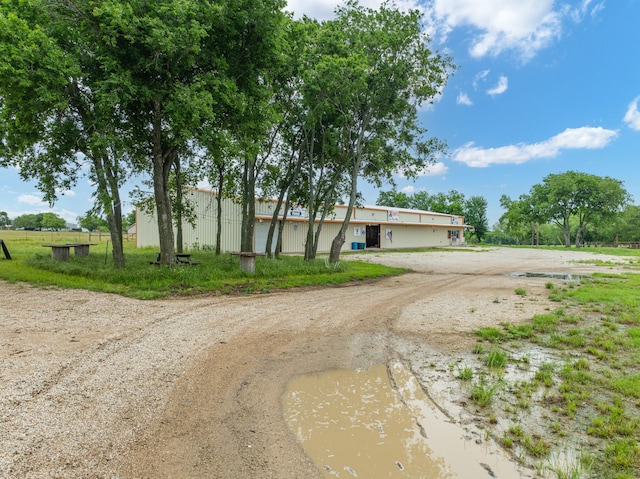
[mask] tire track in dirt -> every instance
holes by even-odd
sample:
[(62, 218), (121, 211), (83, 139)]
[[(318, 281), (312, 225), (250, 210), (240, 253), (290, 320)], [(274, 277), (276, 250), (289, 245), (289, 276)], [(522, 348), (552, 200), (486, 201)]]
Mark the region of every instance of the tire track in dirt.
[[(479, 253), (393, 254), (372, 259), (415, 270), (399, 277), (341, 287), (288, 291), (248, 297), (218, 297), (145, 302), (81, 291), (42, 290), (3, 283), (0, 293), (3, 314), (0, 318), (0, 477), (42, 478), (57, 477), (73, 478), (108, 477), (116, 478), (169, 477), (280, 478), (319, 477), (281, 418), (280, 396), (288, 380), (298, 374), (334, 368), (366, 368), (399, 355), (395, 348), (405, 338), (415, 348), (455, 349), (467, 345), (471, 330), (480, 325), (493, 325), (514, 314), (513, 288), (523, 285), (531, 290), (542, 283), (506, 277), (504, 273), (525, 269), (586, 271), (595, 267), (568, 264), (554, 252), (503, 250)], [(500, 293), (500, 303), (492, 303), (494, 291)]]

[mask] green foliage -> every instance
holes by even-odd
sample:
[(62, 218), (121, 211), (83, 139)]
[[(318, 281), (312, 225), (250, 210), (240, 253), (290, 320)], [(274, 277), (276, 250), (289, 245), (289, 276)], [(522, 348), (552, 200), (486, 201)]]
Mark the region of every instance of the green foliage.
[(471, 381), (473, 377), (473, 369), (470, 367), (465, 367), (458, 370), (458, 379), (462, 380), (463, 381)]
[(604, 463), (598, 468), (601, 472), (607, 467), (620, 472), (616, 477), (618, 479), (627, 479), (637, 478), (640, 471), (640, 443), (632, 438), (622, 438), (614, 441), (607, 446), (604, 455)]
[[(472, 389), (475, 403), (498, 403), (506, 413), (521, 416), (521, 422), (500, 434), (500, 442), (524, 459), (524, 454), (533, 458), (547, 458), (541, 468), (556, 477), (619, 479), (640, 477), (640, 390), (640, 376), (637, 372), (637, 365), (640, 360), (640, 299), (638, 295), (640, 275), (630, 273), (622, 275), (598, 274), (577, 284), (550, 288), (550, 294), (564, 304), (552, 313), (535, 315), (526, 326), (501, 323), (502, 328), (486, 328), (476, 331), (477, 338), (498, 345), (510, 340), (509, 349), (523, 350), (522, 361), (509, 364), (503, 369), (490, 371), (488, 362), (484, 362), (485, 371), (476, 368), (475, 377), (484, 378), (484, 386), (479, 379)], [(551, 450), (561, 446), (554, 437), (571, 441), (571, 447), (585, 452), (568, 463), (562, 458), (555, 460)], [(486, 376), (491, 374), (499, 375), (506, 384), (504, 394), (488, 399)], [(483, 360), (489, 357), (477, 343), (473, 353), (484, 353)], [(637, 255), (635, 250), (627, 250), (616, 254)], [(543, 360), (536, 365), (536, 355)], [(490, 422), (485, 413), (483, 419)]]
[[(572, 237), (579, 246), (584, 239), (613, 242), (615, 236), (625, 229), (625, 225), (629, 225), (630, 237), (638, 236), (634, 221), (638, 213), (633, 207), (623, 210), (631, 198), (620, 180), (572, 171), (563, 173), (547, 175), (542, 183), (534, 185), (528, 194), (522, 194), (518, 200), (512, 200), (504, 195), (501, 199), (501, 205), (506, 211), (500, 218), (501, 229), (511, 235), (519, 243), (524, 242), (529, 232), (531, 236), (531, 244), (539, 244), (542, 229), (548, 222), (559, 226), (563, 246), (570, 247)], [(545, 238), (541, 243), (556, 244), (556, 238), (552, 235)], [(620, 211), (625, 211), (624, 216), (617, 215)]]
[(477, 405), (481, 407), (486, 407), (491, 404), (496, 393), (502, 387), (502, 383), (499, 381), (488, 381), (486, 377), (482, 376), (480, 379), (472, 384), (470, 394), (470, 399)]
[(9, 231), (2, 235), (11, 250), (13, 261), (4, 261), (0, 270), (0, 278), (12, 282), (23, 281), (42, 286), (55, 286), (63, 288), (78, 288), (115, 293), (142, 299), (150, 299), (175, 295), (189, 295), (206, 293), (221, 294), (253, 293), (304, 286), (339, 284), (371, 278), (401, 274), (405, 270), (367, 263), (341, 261), (338, 268), (327, 268), (323, 260), (308, 262), (299, 257), (284, 257), (278, 260), (257, 257), (255, 276), (240, 271), (238, 256), (228, 255), (217, 256), (212, 251), (194, 251), (193, 258), (201, 264), (190, 266), (161, 267), (149, 264), (157, 256), (157, 250), (152, 248), (138, 249), (131, 242), (125, 245), (127, 262), (125, 268), (116, 270), (111, 265), (111, 256), (106, 252), (108, 236), (103, 234), (102, 240), (94, 233), (90, 240), (100, 244), (92, 246), (89, 257), (76, 257), (72, 255), (69, 261), (54, 261), (49, 251), (40, 245), (44, 242), (62, 243), (88, 240), (86, 233), (57, 233)]
[(487, 328), (482, 328), (475, 331), (475, 334), (482, 340), (494, 343), (498, 343), (503, 341), (506, 337), (506, 334), (501, 330), (495, 327), (485, 327)]
[(465, 202), (464, 217), (465, 215), (465, 223), (474, 226), (474, 229), (470, 233), (481, 243), (489, 228), (486, 212), (488, 204), (485, 198), (478, 196), (473, 196)]
[(31, 230), (39, 230), (43, 229), (48, 230), (61, 230), (66, 228), (66, 221), (53, 213), (40, 213), (36, 214), (27, 214), (16, 217), (13, 221), (14, 228), (17, 228)]
[(495, 348), (489, 351), (485, 359), (485, 365), (490, 368), (500, 369), (501, 368), (505, 368), (508, 362), (508, 354), (502, 350)]
[(550, 333), (555, 331), (556, 327), (559, 322), (558, 316), (554, 314), (547, 314), (543, 315), (537, 315), (532, 318), (532, 326), (535, 331), (539, 333)]
[(90, 231), (95, 231), (99, 230), (109, 232), (109, 227), (107, 221), (103, 218), (90, 213), (78, 218), (79, 225), (84, 228)]
[(542, 363), (534, 375), (534, 379), (538, 382), (543, 384), (544, 386), (549, 387), (553, 386), (555, 383), (554, 375), (555, 367), (554, 363)]

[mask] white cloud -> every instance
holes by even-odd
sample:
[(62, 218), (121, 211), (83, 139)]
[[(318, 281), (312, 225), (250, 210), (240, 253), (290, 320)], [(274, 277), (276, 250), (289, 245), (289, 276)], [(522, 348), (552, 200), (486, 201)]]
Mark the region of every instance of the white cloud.
[(72, 190), (64, 190), (58, 189), (57, 188), (56, 193), (63, 196), (71, 197), (75, 197), (76, 195), (76, 193)]
[(624, 117), (624, 121), (628, 124), (629, 127), (635, 130), (640, 131), (640, 113), (638, 110), (638, 101), (640, 100), (640, 96), (637, 96), (629, 105), (627, 111)]
[(600, 127), (582, 127), (578, 128), (569, 128), (554, 137), (539, 143), (510, 145), (496, 148), (483, 148), (474, 146), (471, 142), (454, 151), (453, 160), (464, 163), (471, 167), (485, 167), (495, 164), (521, 164), (535, 159), (548, 158), (553, 158), (559, 155), (562, 150), (569, 149), (598, 149), (607, 146), (612, 140), (618, 136), (618, 132)]
[(472, 100), (469, 97), (466, 93), (462, 92), (461, 91), (458, 95), (456, 102), (463, 105), (472, 106), (473, 104)]
[(77, 223), (77, 218), (80, 216), (84, 216), (84, 214), (80, 215), (78, 213), (64, 209), (55, 209), (51, 211), (67, 221), (69, 223)]
[[(456, 28), (472, 26), (477, 30), (469, 49), (471, 55), (475, 57), (496, 56), (506, 51), (516, 51), (524, 62), (530, 59), (540, 50), (546, 47), (561, 36), (563, 21), (568, 18), (575, 22), (581, 22), (588, 13), (594, 18), (604, 7), (604, 1), (582, 0), (579, 6), (560, 4), (554, 0), (398, 0), (394, 3), (402, 10), (417, 9), (425, 14), (425, 31), (432, 37), (444, 42), (451, 31)], [(342, 0), (290, 0), (285, 10), (293, 12), (296, 19), (304, 15), (321, 20), (332, 18), (336, 7), (345, 4)], [(382, 0), (359, 0), (364, 7), (377, 8), (382, 4)]]
[(445, 175), (448, 171), (448, 167), (444, 163), (439, 161), (425, 168), (420, 172), (419, 171), (419, 176), (441, 176)]
[(488, 90), (487, 89), (487, 94), (491, 95), (492, 96), (499, 95), (505, 92), (508, 88), (508, 78), (505, 76), (501, 76), (498, 81), (498, 84), (494, 87)]
[(496, 56), (507, 51), (517, 52), (522, 61), (527, 61), (534, 57), (538, 51), (546, 47), (561, 36), (564, 18), (569, 18), (579, 23), (589, 11), (593, 17), (603, 8), (603, 1), (590, 8), (591, 0), (583, 0), (579, 7), (563, 5), (556, 7), (554, 0), (434, 0), (430, 3), (432, 9), (430, 18), (437, 23), (436, 28), (444, 37), (455, 28), (468, 26), (475, 27), (477, 31), (471, 42), (469, 52), (473, 57)]
[(478, 73), (474, 76), (473, 85), (474, 89), (478, 90), (479, 84), (479, 83), (483, 82), (487, 77), (491, 70), (487, 69)]
[[(294, 13), (294, 18), (301, 18), (303, 15), (320, 20), (326, 20), (334, 17), (334, 11), (337, 6), (342, 6), (346, 3), (342, 0), (316, 0), (312, 1), (306, 0), (289, 0), (285, 10)], [(421, 8), (417, 1), (405, 0), (396, 1), (396, 5), (402, 10), (415, 9)], [(383, 3), (382, 0), (360, 0), (360, 4), (365, 7), (377, 9)]]
[(415, 189), (416, 188), (412, 185), (408, 185), (401, 189), (401, 192), (408, 194), (410, 194), (414, 193)]
[(28, 194), (22, 194), (17, 197), (17, 201), (20, 203), (23, 203), (31, 205), (43, 205), (47, 204), (42, 200), (42, 197), (36, 195)]
[(578, 23), (582, 21), (587, 14), (594, 18), (598, 13), (604, 9), (604, 0), (596, 3), (593, 7), (590, 7), (594, 0), (582, 0), (581, 5), (577, 7), (573, 7), (569, 5), (564, 6), (564, 10), (569, 17), (575, 22)]

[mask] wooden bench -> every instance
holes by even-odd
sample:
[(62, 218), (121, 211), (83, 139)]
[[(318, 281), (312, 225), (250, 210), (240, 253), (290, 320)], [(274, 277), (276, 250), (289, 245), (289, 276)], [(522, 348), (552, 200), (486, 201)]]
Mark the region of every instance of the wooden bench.
[(47, 247), (51, 248), (52, 256), (54, 260), (64, 261), (68, 261), (70, 256), (70, 249), (74, 247), (74, 255), (80, 257), (85, 257), (89, 255), (89, 249), (91, 245), (96, 245), (96, 243), (69, 243), (65, 244), (42, 244), (43, 247)]
[[(175, 253), (176, 263), (184, 265), (198, 265), (201, 263), (192, 260), (192, 255), (189, 253)], [(156, 261), (150, 261), (149, 263), (153, 265), (160, 265), (161, 255), (158, 251)]]

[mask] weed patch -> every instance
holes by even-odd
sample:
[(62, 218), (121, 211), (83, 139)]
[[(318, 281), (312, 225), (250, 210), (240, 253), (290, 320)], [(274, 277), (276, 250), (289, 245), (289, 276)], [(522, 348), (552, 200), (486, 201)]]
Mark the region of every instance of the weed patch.
[[(479, 343), (475, 354), (482, 354), (481, 363), (474, 374), (481, 378), (472, 384), (471, 397), (475, 405), (493, 404), (493, 411), (500, 405), (506, 416), (519, 420), (506, 430), (496, 430), (496, 440), (513, 451), (525, 463), (552, 473), (551, 477), (583, 479), (627, 479), (640, 477), (640, 375), (636, 366), (640, 363), (640, 274), (627, 273), (623, 275), (600, 274), (575, 284), (557, 287), (547, 283), (549, 299), (561, 303), (555, 312), (535, 316), (526, 324), (501, 323), (500, 327), (485, 328), (475, 331), (478, 340), (494, 345), (486, 353)], [(553, 451), (565, 450), (569, 440), (576, 459), (568, 463), (553, 463)], [(492, 374), (499, 374), (502, 379), (492, 382), (486, 379)], [(536, 360), (536, 355), (528, 352), (541, 350), (543, 360)], [(522, 360), (509, 361), (506, 351)], [(499, 395), (494, 393), (499, 389), (504, 391)]]

